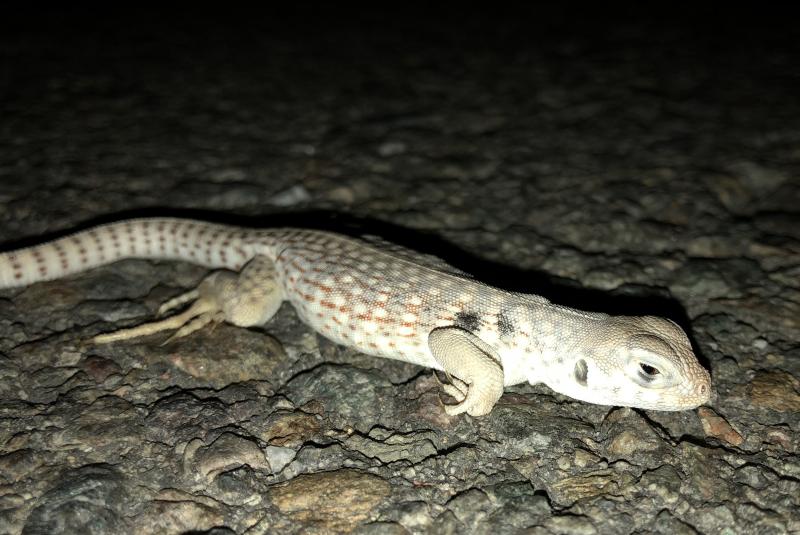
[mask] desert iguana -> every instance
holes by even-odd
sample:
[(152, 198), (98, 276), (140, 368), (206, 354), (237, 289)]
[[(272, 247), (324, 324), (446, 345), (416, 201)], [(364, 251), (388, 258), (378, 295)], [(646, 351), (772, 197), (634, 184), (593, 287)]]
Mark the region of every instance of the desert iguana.
[(542, 297), (504, 291), (484, 284), (436, 259), (407, 250), (323, 231), (286, 228), (262, 230), (233, 227), (192, 220), (162, 218), (128, 220), (101, 226), (43, 244), (0, 254), (0, 288), (10, 288), (53, 279), (125, 258), (184, 260), (220, 270), (212, 272), (199, 286), (162, 304), (160, 315), (190, 303), (184, 311), (165, 319), (95, 337), (97, 343), (108, 343), (177, 328), (174, 337), (183, 337), (211, 323), (225, 321), (243, 327), (265, 324), (277, 311), (282, 301), (289, 300), (303, 321), (329, 339), (371, 355), (408, 362), (445, 371), (452, 381), (443, 387), (458, 403), (445, 406), (449, 414), (467, 413), (476, 417), (490, 412), (506, 386), (525, 382), (542, 383), (565, 395), (591, 403), (665, 410), (691, 409), (708, 401), (711, 389), (709, 374), (699, 363), (683, 330), (671, 321), (657, 317), (617, 316), (584, 312), (551, 303)]

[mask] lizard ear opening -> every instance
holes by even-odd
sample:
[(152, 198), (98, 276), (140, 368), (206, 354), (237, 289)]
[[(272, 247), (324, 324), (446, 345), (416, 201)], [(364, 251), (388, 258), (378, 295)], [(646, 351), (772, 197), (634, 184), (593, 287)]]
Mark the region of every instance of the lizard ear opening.
[(587, 386), (588, 371), (588, 367), (586, 361), (580, 358), (575, 364), (574, 373), (574, 377), (577, 382), (582, 386)]

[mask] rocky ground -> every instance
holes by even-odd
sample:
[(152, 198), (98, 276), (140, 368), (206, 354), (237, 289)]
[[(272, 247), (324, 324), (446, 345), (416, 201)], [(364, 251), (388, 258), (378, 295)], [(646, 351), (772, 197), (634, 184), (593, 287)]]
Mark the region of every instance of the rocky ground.
[(164, 335), (100, 347), (86, 343), (93, 334), (149, 320), (160, 302), (196, 284), (207, 271), (189, 264), (130, 260), (57, 281), (0, 293), (0, 533), (569, 533), (796, 533), (800, 531), (800, 106), (797, 73), (799, 46), (788, 16), (713, 13), (607, 14), (552, 8), (487, 16), (460, 12), (379, 13), (140, 13), (101, 17), (91, 12), (25, 13), (0, 21), (0, 240), (7, 249), (95, 223), (132, 215), (190, 215), (257, 226), (294, 223), (376, 234), (434, 253), (500, 287), (543, 294), (557, 302), (610, 313), (653, 313), (673, 318), (688, 330), (718, 393), (709, 406), (693, 411), (666, 413), (589, 405), (529, 385), (510, 388), (487, 418), (445, 415), (436, 379), (429, 370), (356, 354), (315, 336), (286, 305), (264, 329), (215, 328), (163, 346)]

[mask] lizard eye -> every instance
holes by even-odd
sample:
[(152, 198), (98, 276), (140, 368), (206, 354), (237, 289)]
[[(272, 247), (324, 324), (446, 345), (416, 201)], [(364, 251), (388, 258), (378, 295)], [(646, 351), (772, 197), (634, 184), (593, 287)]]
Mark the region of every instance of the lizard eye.
[(675, 385), (680, 375), (677, 369), (669, 362), (665, 358), (660, 358), (656, 355), (648, 354), (641, 352), (630, 359), (626, 367), (626, 373), (630, 379), (639, 385), (646, 388), (667, 388)]
[(661, 373), (658, 368), (643, 362), (640, 362), (639, 365), (640, 370), (640, 374), (642, 378), (647, 380), (651, 380)]
[(675, 351), (660, 337), (645, 334), (632, 336), (628, 341), (627, 347), (628, 351), (628, 356), (625, 366), (625, 373), (632, 381), (644, 388), (653, 389), (667, 388), (675, 385), (680, 375), (679, 370), (670, 362), (675, 359)]

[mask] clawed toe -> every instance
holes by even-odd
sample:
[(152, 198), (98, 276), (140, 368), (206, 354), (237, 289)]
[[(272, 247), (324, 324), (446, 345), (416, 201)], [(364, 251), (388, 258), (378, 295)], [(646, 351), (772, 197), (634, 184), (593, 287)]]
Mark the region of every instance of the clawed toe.
[[(192, 333), (213, 321), (224, 321), (224, 316), (219, 307), (213, 300), (200, 297), (188, 309), (183, 312), (161, 320), (147, 323), (131, 328), (118, 330), (113, 332), (95, 336), (91, 341), (96, 344), (104, 344), (154, 334), (165, 330), (178, 329), (164, 344)], [(189, 300), (186, 296), (198, 292), (194, 290), (165, 302), (159, 309), (159, 313), (170, 310)]]
[(443, 403), (445, 411), (448, 415), (454, 416), (465, 412), (471, 416), (484, 416), (490, 412), (496, 400), (488, 396), (469, 384), (449, 375), (450, 383), (440, 383), (445, 393), (455, 398), (458, 403), (454, 404), (449, 404)]
[(474, 396), (469, 397), (470, 388), (469, 384), (459, 379), (448, 374), (449, 383), (439, 382), (444, 392), (448, 395), (454, 398), (457, 402), (456, 404), (444, 404), (445, 411), (449, 415), (457, 415), (466, 412), (472, 415), (472, 407), (475, 403)]
[(183, 325), (160, 345), (164, 346), (180, 338), (187, 336), (204, 327), (211, 324), (212, 328), (224, 320), (224, 314), (219, 311), (214, 312), (207, 312), (193, 318)]
[(445, 393), (456, 399), (456, 401), (461, 402), (465, 399), (466, 395), (465, 393), (453, 385), (449, 384), (442, 384), (442, 387)]
[(195, 288), (171, 299), (161, 304), (156, 314), (156, 317), (163, 317), (170, 311), (180, 307), (187, 303), (198, 299), (199, 295), (199, 291)]
[(465, 412), (469, 415), (475, 417), (487, 415), (491, 410), (493, 405), (494, 404), (479, 396), (473, 396), (467, 395), (465, 399), (459, 403), (454, 405), (445, 405), (445, 410), (448, 415), (454, 416)]

